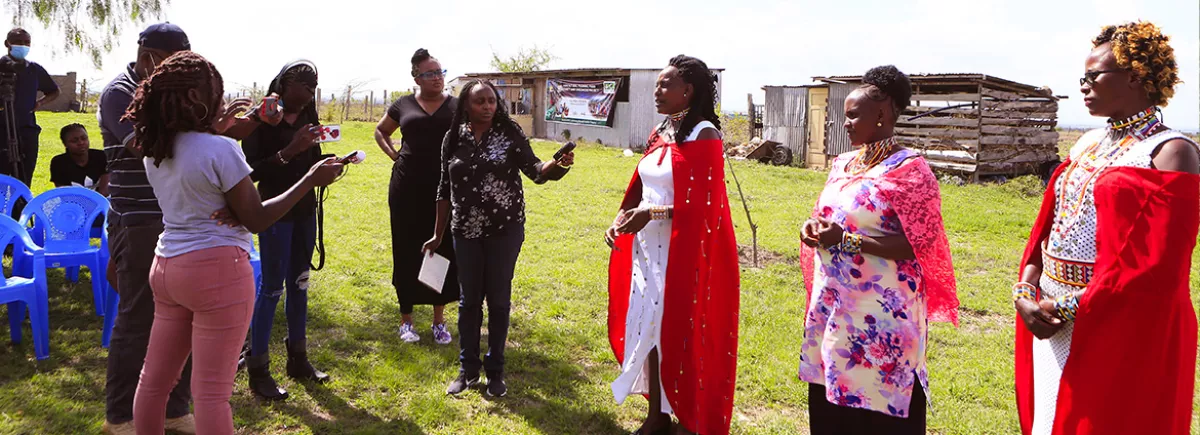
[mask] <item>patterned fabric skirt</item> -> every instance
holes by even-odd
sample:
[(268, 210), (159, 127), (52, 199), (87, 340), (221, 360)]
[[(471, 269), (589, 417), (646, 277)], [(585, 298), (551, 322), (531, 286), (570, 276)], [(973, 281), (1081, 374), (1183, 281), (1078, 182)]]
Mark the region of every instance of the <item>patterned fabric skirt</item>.
[[(1050, 435), (1053, 428), (1061, 376), (1070, 352), (1074, 322), (1068, 322), (1057, 334), (1045, 340), (1035, 338), (1033, 342), (1033, 356), (1035, 395), (1034, 404), (1035, 408), (1032, 435)], [(1072, 292), (1079, 291), (1082, 287), (1065, 284), (1055, 280), (1043, 273), (1040, 282), (1041, 290), (1046, 297), (1053, 298)]]

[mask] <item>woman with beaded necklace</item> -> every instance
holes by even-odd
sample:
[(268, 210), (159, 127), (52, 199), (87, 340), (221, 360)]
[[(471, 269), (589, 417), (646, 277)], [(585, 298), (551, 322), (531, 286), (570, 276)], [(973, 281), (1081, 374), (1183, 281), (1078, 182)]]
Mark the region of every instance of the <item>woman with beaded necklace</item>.
[(1016, 390), (1021, 429), (1024, 434), (1184, 434), (1189, 433), (1196, 357), (1197, 323), (1188, 288), (1189, 267), (1200, 221), (1200, 158), (1196, 143), (1162, 124), (1158, 108), (1166, 105), (1179, 81), (1173, 51), (1166, 36), (1152, 23), (1139, 22), (1105, 27), (1094, 42), (1079, 85), (1090, 114), (1107, 118), (1109, 126), (1084, 134), (1051, 180), (1022, 260), (1021, 277), (1012, 290), (1016, 312)]
[(891, 65), (872, 68), (863, 77), (863, 85), (845, 98), (845, 127), (856, 150), (837, 157), (811, 219), (802, 228), (801, 264), (809, 297), (798, 377), (809, 384), (810, 427), (813, 434), (925, 434), (928, 387), (926, 356), (929, 320), (957, 322), (957, 300), (954, 274), (940, 211), (940, 195), (937, 181), (925, 160), (912, 150), (900, 147), (892, 132), (912, 93), (909, 78)]

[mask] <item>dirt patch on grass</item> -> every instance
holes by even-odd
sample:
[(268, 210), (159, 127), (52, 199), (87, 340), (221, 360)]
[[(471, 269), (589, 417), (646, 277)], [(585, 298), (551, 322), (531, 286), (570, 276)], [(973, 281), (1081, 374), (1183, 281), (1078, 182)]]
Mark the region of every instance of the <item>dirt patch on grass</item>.
[[(783, 254), (768, 250), (760, 246), (758, 249), (758, 267), (763, 268), (773, 264), (787, 264), (790, 260)], [(739, 262), (742, 267), (750, 268), (755, 267), (754, 260), (754, 251), (752, 246), (738, 244), (738, 250)]]

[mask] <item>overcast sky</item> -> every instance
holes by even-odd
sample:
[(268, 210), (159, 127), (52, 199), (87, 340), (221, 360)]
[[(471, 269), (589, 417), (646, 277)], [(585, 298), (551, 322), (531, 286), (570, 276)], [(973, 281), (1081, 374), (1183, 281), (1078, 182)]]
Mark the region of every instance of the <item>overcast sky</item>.
[[(505, 54), (534, 44), (551, 49), (559, 58), (550, 68), (613, 67), (658, 68), (674, 55), (682, 53), (702, 58), (712, 67), (726, 68), (723, 96), (724, 110), (744, 111), (747, 92), (762, 102), (761, 85), (806, 84), (812, 76), (860, 74), (873, 66), (890, 63), (909, 73), (982, 73), (1051, 89), (1071, 97), (1060, 105), (1060, 124), (1071, 126), (1095, 126), (1103, 121), (1088, 116), (1077, 88), (1091, 41), (1102, 25), (1140, 19), (1158, 23), (1171, 38), (1184, 82), (1163, 114), (1168, 125), (1189, 130), (1200, 129), (1200, 6), (1196, 0), (939, 0), (830, 2), (753, 0), (668, 2), (651, 0), (616, 0), (589, 2), (531, 0), (510, 2), (345, 0), (336, 1), (172, 0), (164, 16), (188, 32), (194, 49), (214, 62), (225, 77), (228, 91), (257, 81), (263, 87), (287, 61), (303, 56), (317, 63), (325, 95), (352, 80), (368, 80), (377, 92), (412, 87), (408, 60), (418, 47), (428, 48), (453, 75), (486, 71), (493, 50)], [(86, 57), (53, 52), (58, 36), (34, 23), (27, 25), (35, 40), (31, 57), (55, 74), (76, 70), (82, 78), (106, 83), (135, 56), (137, 28), (128, 28), (116, 50), (104, 57), (103, 70), (95, 70)]]

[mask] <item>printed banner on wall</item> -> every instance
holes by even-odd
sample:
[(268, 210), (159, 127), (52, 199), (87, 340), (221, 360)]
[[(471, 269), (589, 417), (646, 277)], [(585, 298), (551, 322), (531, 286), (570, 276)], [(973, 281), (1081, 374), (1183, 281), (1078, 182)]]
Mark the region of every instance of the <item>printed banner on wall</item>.
[(620, 79), (600, 80), (583, 80), (547, 79), (547, 99), (545, 120), (549, 121), (575, 124), (605, 126), (612, 127), (612, 114), (616, 101), (616, 94), (620, 84)]

